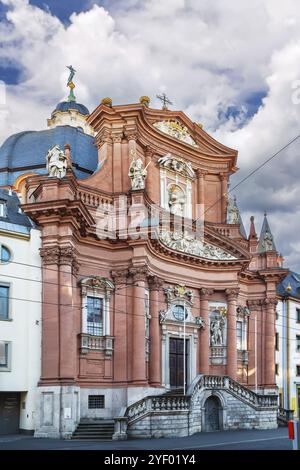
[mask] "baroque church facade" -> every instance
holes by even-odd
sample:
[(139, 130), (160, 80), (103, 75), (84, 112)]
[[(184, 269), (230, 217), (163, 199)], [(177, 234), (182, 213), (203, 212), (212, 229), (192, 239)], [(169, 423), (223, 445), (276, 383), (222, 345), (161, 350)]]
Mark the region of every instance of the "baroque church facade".
[[(230, 176), (237, 171), (237, 152), (216, 141), (182, 112), (151, 108), (147, 96), (135, 104), (115, 105), (107, 98), (91, 113), (82, 105), (77, 103), (74, 96), (56, 106), (45, 131), (20, 133), (10, 137), (1, 147), (0, 185), (17, 191), (22, 202), (22, 209), (41, 231), (42, 293), (42, 346), (41, 375), (37, 386), (36, 437), (70, 437), (81, 419), (115, 419), (115, 439), (136, 436), (186, 435), (201, 430), (276, 427), (275, 338), (276, 287), (288, 272), (283, 268), (266, 217), (260, 237), (256, 235), (253, 217), (247, 237), (236, 202), (227, 194)], [(170, 425), (169, 412), (175, 420)]]

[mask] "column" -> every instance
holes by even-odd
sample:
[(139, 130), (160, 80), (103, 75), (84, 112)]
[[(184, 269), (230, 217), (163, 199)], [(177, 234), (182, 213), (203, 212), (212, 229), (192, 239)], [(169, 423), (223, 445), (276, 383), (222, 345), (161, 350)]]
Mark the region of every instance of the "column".
[(198, 183), (197, 202), (197, 209), (196, 218), (202, 217), (204, 220), (205, 200), (204, 183), (204, 179), (206, 172), (202, 170), (197, 170)]
[(209, 333), (209, 297), (213, 294), (213, 289), (201, 288), (199, 292), (200, 292), (200, 315), (205, 323), (205, 327), (200, 330), (200, 345), (199, 349), (200, 353), (199, 362), (199, 372), (202, 374), (209, 375), (209, 358), (210, 354)]
[(163, 282), (162, 280), (155, 276), (149, 277), (150, 297), (150, 317), (151, 315), (150, 324), (150, 357), (149, 380), (152, 386), (161, 386), (161, 338), (159, 318), (159, 292), (162, 286)]
[(73, 279), (73, 276), (76, 275), (77, 270), (77, 266), (75, 254), (75, 249), (71, 246), (67, 246), (60, 248), (59, 285), (59, 293), (60, 303), (59, 307), (60, 341), (60, 380), (66, 383), (72, 383), (75, 381), (76, 371), (76, 361), (77, 353), (76, 348), (77, 344), (76, 323), (78, 316), (79, 308), (73, 300), (73, 294), (75, 299), (75, 288), (76, 284)]
[(276, 321), (275, 309), (277, 302), (275, 298), (266, 298), (265, 301), (266, 316), (265, 319), (265, 339), (264, 337), (265, 345), (265, 375), (264, 386), (267, 388), (271, 388), (275, 387), (275, 319)]
[(59, 377), (59, 292), (59, 270), (58, 266), (59, 260), (59, 248), (56, 246), (43, 247), (40, 252), (43, 263), (43, 293), (42, 316), (42, 349), (41, 380), (44, 381), (56, 379)]
[(222, 223), (226, 223), (227, 217), (227, 202), (228, 182), (228, 178), (227, 174), (223, 173), (220, 174), (221, 184), (221, 198), (222, 196), (221, 203), (221, 221)]
[(238, 288), (226, 289), (227, 301), (227, 363), (227, 375), (236, 381), (237, 371), (237, 350), (236, 327), (236, 307), (239, 290)]
[(114, 193), (121, 193), (122, 191), (122, 169), (121, 152), (122, 132), (117, 132), (112, 134), (113, 148), (113, 189)]
[(114, 368), (113, 373), (114, 381), (122, 383), (128, 381), (127, 358), (128, 342), (127, 319), (126, 311), (127, 313), (127, 289), (126, 287), (128, 274), (128, 270), (121, 270), (119, 271), (112, 271), (112, 277), (115, 283), (114, 306), (114, 347), (113, 364)]
[[(257, 384), (258, 386), (261, 382), (260, 369), (259, 365), (261, 360), (260, 351), (260, 336), (259, 332), (261, 327), (260, 300), (249, 300), (248, 304), (250, 311), (250, 316), (248, 320), (248, 329), (247, 348), (249, 352), (248, 361), (248, 385), (254, 386)], [(255, 321), (256, 323), (256, 338), (255, 335)]]
[(142, 385), (146, 384), (146, 354), (145, 347), (146, 343), (145, 338), (145, 292), (147, 269), (145, 266), (135, 268), (131, 268), (130, 273), (133, 278), (133, 285), (132, 314), (133, 318), (132, 347), (132, 381), (136, 385)]

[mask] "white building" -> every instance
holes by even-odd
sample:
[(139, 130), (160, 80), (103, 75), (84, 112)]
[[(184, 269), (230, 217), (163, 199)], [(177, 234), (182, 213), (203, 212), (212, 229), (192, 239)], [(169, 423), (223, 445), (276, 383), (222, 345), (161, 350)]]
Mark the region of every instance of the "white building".
[(276, 373), (277, 385), (279, 389), (280, 406), (285, 409), (294, 411), (294, 418), (300, 419), (300, 275), (291, 271), (278, 287), (278, 303), (277, 308), (275, 356), (276, 358)]
[(32, 433), (35, 428), (35, 399), (37, 383), (40, 377), (41, 349), (41, 293), (42, 289), (41, 278), (41, 265), (39, 252), (40, 244), (40, 231), (34, 228), (29, 218), (19, 210), (19, 200), (16, 194), (4, 189), (0, 189), (0, 434), (8, 434), (21, 432)]

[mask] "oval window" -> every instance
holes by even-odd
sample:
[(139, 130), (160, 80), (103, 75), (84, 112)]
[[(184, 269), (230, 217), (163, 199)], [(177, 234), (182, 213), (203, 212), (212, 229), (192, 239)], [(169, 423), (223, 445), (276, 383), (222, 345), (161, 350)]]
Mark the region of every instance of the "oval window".
[(2, 245), (0, 247), (0, 259), (1, 263), (6, 263), (10, 261), (11, 255), (9, 249)]
[(185, 319), (186, 319), (188, 315), (186, 310), (184, 306), (182, 305), (174, 305), (172, 309), (172, 312), (175, 319), (179, 321), (183, 321), (185, 317)]

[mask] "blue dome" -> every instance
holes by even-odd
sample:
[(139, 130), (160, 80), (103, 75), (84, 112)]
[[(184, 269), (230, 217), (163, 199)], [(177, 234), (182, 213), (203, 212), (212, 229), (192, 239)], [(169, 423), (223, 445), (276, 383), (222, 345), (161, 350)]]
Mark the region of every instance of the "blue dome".
[(81, 129), (69, 126), (58, 126), (51, 129), (39, 131), (27, 131), (12, 135), (6, 140), (0, 148), (0, 185), (12, 185), (17, 177), (27, 172), (42, 174), (46, 174), (46, 156), (48, 151), (53, 145), (57, 144), (63, 149), (65, 144), (70, 144), (71, 148), (71, 155), (74, 172), (77, 178), (85, 178), (94, 172), (97, 167), (98, 159), (98, 151), (93, 137), (84, 133)]
[(74, 101), (69, 101), (71, 102), (65, 101), (58, 103), (54, 111), (52, 112), (59, 111), (65, 112), (69, 110), (69, 109), (73, 109), (76, 110), (82, 114), (84, 115), (88, 115), (90, 114), (88, 109), (84, 105), (77, 103)]

